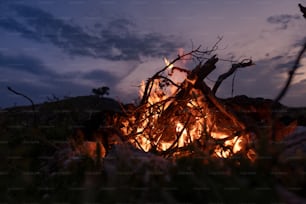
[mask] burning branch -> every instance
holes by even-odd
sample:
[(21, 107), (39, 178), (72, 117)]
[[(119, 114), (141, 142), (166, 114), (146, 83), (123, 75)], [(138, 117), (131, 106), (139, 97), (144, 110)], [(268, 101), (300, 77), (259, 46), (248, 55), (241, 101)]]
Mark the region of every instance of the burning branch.
[(183, 127), (178, 133), (176, 136), (176, 137), (175, 141), (171, 144), (169, 148), (162, 153), (164, 155), (169, 155), (169, 153), (173, 151), (175, 146), (178, 147), (178, 144), (179, 140), (182, 136), (184, 131), (186, 131), (186, 129), (190, 120), (191, 115), (189, 115), (188, 118)]
[(233, 121), (236, 126), (240, 128), (240, 131), (245, 132), (247, 129), (245, 124), (241, 121), (240, 120), (236, 114), (225, 107), (215, 96), (211, 90), (205, 83), (201, 83), (200, 86), (201, 90), (215, 107), (222, 113)]

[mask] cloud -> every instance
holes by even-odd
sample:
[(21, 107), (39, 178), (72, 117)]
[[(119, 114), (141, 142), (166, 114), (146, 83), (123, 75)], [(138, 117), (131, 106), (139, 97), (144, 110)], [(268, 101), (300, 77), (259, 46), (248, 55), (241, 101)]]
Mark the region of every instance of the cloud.
[(21, 98), (18, 97), (6, 90), (6, 87), (9, 86), (29, 96), (37, 103), (45, 101), (47, 97), (53, 94), (61, 98), (70, 94), (72, 92), (74, 96), (79, 95), (86, 95), (91, 94), (91, 89), (100, 86), (107, 86), (111, 88), (111, 93), (117, 94), (115, 86), (119, 78), (110, 72), (96, 69), (94, 70), (81, 72), (77, 71), (59, 74), (56, 72), (51, 70), (40, 60), (34, 57), (22, 55), (7, 55), (0, 52), (0, 70), (4, 77), (0, 77), (0, 92), (2, 99), (0, 103), (0, 107), (4, 107), (13, 106), (15, 102), (19, 105), (28, 103)]
[(301, 19), (300, 15), (283, 14), (279, 14), (281, 15), (274, 15), (267, 18), (267, 22), (271, 24), (281, 25), (280, 26), (278, 29), (285, 30), (287, 29), (290, 23), (296, 20), (301, 20), (302, 18)]
[(13, 69), (13, 70), (26, 72), (39, 76), (47, 76), (54, 77), (58, 76), (55, 72), (46, 67), (43, 62), (36, 58), (30, 56), (22, 55), (18, 55), (14, 56), (10, 55), (6, 55), (0, 52), (0, 69)]
[(179, 47), (183, 46), (179, 39), (173, 36), (168, 36), (157, 33), (142, 34), (135, 29), (135, 25), (127, 19), (115, 19), (106, 25), (95, 26), (95, 33), (91, 33), (80, 26), (70, 22), (57, 18), (51, 14), (41, 9), (19, 4), (9, 6), (16, 14), (0, 18), (0, 28), (13, 32), (17, 32), (23, 37), (30, 40), (41, 43), (50, 43), (72, 56), (83, 56), (97, 58), (101, 58), (114, 61), (121, 60), (139, 60), (141, 56), (150, 57), (160, 57), (174, 51)]
[[(291, 69), (292, 69), (292, 68), (295, 63), (295, 59), (291, 59), (291, 60), (278, 64), (279, 65), (275, 68), (281, 70), (288, 72), (287, 71)], [(304, 65), (299, 64), (298, 68), (302, 67)]]
[(9, 18), (1, 18), (0, 22), (0, 26), (5, 29), (12, 32), (17, 32), (21, 34), (22, 36), (22, 37), (26, 38), (40, 42), (41, 42), (41, 38), (32, 30), (31, 30), (21, 23), (12, 18), (8, 17)]
[(108, 72), (106, 71), (100, 70), (96, 69), (98, 70), (95, 70), (88, 72), (84, 74), (83, 73), (83, 78), (93, 80), (97, 80), (101, 79), (101, 75), (102, 76), (105, 78), (109, 78), (107, 79), (112, 80), (117, 77), (115, 77)]
[(116, 84), (117, 81), (118, 83), (118, 78), (114, 76), (114, 75), (107, 71), (99, 70), (98, 69), (96, 70), (90, 71), (85, 73), (81, 75), (81, 78), (85, 80), (88, 80), (99, 83), (99, 84), (104, 85), (111, 87)]

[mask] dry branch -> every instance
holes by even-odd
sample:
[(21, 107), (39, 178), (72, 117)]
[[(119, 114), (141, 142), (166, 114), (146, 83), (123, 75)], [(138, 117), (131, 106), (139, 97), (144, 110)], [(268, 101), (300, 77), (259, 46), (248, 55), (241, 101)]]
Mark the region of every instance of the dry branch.
[(193, 80), (195, 79), (197, 82), (201, 82), (202, 81), (217, 67), (215, 65), (218, 61), (218, 59), (215, 54), (214, 56), (207, 60), (203, 66), (201, 66), (201, 64), (198, 66), (193, 70), (192, 70), (191, 74), (187, 76), (188, 79)]
[[(146, 103), (149, 97), (152, 90), (153, 84), (155, 79), (159, 76), (165, 71), (172, 65), (176, 62), (180, 60), (185, 58), (187, 56), (191, 56), (196, 59), (200, 61), (201, 61), (205, 58), (202, 56), (206, 55), (210, 55), (215, 51), (218, 49), (218, 45), (219, 43), (222, 39), (222, 37), (218, 37), (218, 39), (211, 49), (204, 50), (204, 51), (200, 49), (202, 47), (200, 46), (193, 50), (189, 52), (182, 55), (179, 55), (167, 65), (159, 71), (155, 73), (152, 77), (148, 79), (146, 84), (143, 96), (141, 100), (140, 105), (142, 105)], [(179, 69), (180, 71), (184, 71), (187, 73), (189, 73), (189, 71), (180, 68), (176, 68), (174, 69)], [(205, 71), (202, 73), (204, 78), (203, 79), (205, 78), (206, 71)], [(207, 75), (212, 71), (214, 70), (211, 70)], [(215, 58), (215, 57), (216, 56), (212, 57)]]
[(19, 95), (25, 98), (29, 101), (30, 101), (32, 109), (32, 111), (34, 115), (33, 114), (34, 119), (34, 123), (35, 127), (37, 124), (37, 117), (35, 109), (35, 105), (32, 99), (24, 94), (21, 93), (16, 91), (10, 87), (8, 86), (7, 85), (7, 89), (13, 93), (17, 95)]
[(229, 71), (219, 76), (217, 81), (214, 86), (212, 90), (213, 94), (216, 94), (216, 92), (223, 81), (233, 74), (238, 68), (244, 68), (249, 66), (254, 65), (254, 64), (251, 59), (245, 59), (247, 60), (242, 60), (241, 62), (236, 64), (232, 64), (232, 66)]

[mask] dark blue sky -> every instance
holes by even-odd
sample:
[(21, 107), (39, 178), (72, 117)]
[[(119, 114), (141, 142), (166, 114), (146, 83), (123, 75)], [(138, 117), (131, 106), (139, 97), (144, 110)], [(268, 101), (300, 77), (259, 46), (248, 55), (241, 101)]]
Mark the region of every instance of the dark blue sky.
[[(45, 100), (53, 94), (61, 98), (65, 96), (87, 95), (91, 93), (91, 89), (100, 86), (111, 86), (111, 96), (121, 101), (128, 102), (137, 98), (137, 87), (141, 81), (149, 77), (164, 65), (163, 56), (171, 59), (176, 56), (179, 50), (189, 51), (193, 45), (207, 47), (212, 46), (219, 36), (224, 36), (216, 53), (220, 58), (237, 60), (251, 57), (257, 65), (247, 69), (241, 70), (236, 74), (235, 89), (235, 95), (243, 94), (256, 97), (274, 98), (283, 85), (286, 78), (286, 70), (292, 66), (292, 62), (302, 43), (305, 36), (306, 21), (302, 19), (297, 6), (299, 2), (305, 5), (306, 1), (286, 0), (259, 0), (255, 1), (247, 0), (209, 0), (173, 1), (133, 0), (129, 1), (117, 0), (112, 1), (94, 0), (29, 0), (25, 1), (15, 0), (0, 1), (0, 67), (1, 73), (0, 81), (1, 107), (28, 104), (25, 100), (8, 92), (5, 86), (9, 86), (29, 96), (37, 103)], [(306, 67), (301, 66), (290, 90), (282, 102), (292, 106), (306, 106), (306, 81), (304, 72)], [(229, 97), (231, 92), (231, 80), (229, 79), (220, 88), (218, 96)], [(219, 63), (216, 72), (209, 77), (213, 80), (231, 66), (227, 63)]]

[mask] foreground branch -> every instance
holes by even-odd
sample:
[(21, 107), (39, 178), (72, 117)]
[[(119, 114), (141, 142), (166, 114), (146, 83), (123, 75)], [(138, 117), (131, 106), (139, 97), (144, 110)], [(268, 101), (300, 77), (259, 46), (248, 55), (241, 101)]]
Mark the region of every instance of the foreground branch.
[(301, 60), (303, 55), (306, 50), (306, 42), (305, 42), (302, 49), (300, 51), (298, 55), (292, 68), (288, 73), (289, 76), (285, 85), (281, 92), (279, 94), (274, 101), (277, 103), (283, 98), (287, 91), (292, 81), (294, 75), (299, 66)]
[[(292, 81), (294, 75), (296, 71), (297, 70), (300, 63), (300, 61), (303, 55), (306, 50), (306, 42), (304, 42), (303, 48), (302, 48), (298, 54), (298, 55), (292, 68), (288, 73), (289, 76), (285, 85), (281, 92), (279, 94), (274, 101), (277, 102), (279, 102), (283, 97), (286, 93)], [(303, 16), (306, 20), (306, 7), (305, 7), (300, 4), (298, 4), (299, 7), (301, 12), (303, 13)]]

